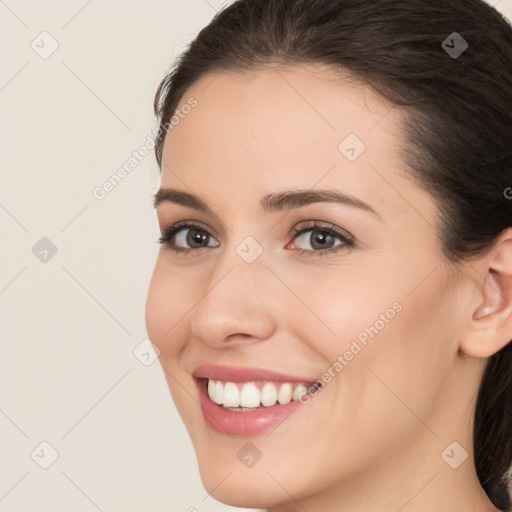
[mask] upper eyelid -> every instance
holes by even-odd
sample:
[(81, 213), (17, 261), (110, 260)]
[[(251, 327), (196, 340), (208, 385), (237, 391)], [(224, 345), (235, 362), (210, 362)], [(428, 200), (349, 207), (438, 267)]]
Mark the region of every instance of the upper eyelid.
[[(326, 230), (334, 231), (333, 236), (337, 236), (346, 243), (355, 244), (355, 237), (346, 230), (324, 221), (312, 220), (298, 222), (291, 230), (287, 236), (293, 236), (293, 240), (295, 240), (305, 232), (315, 230), (319, 231)], [(211, 228), (204, 226), (198, 221), (179, 221), (164, 229), (160, 238), (160, 241), (168, 233), (172, 232), (171, 238), (176, 236), (182, 229), (192, 229), (196, 227), (207, 232), (211, 237), (213, 231)], [(213, 232), (213, 236), (217, 241), (219, 243), (217, 235)], [(302, 227), (298, 227), (301, 223), (305, 223)], [(198, 249), (190, 249), (194, 251)]]
[[(303, 221), (299, 222), (290, 230), (289, 234), (296, 234), (298, 231), (315, 229), (319, 230), (326, 229), (332, 229), (345, 235), (349, 238), (354, 238), (347, 230), (337, 227), (330, 223), (323, 221), (313, 220), (315, 221)], [(164, 233), (171, 229), (178, 230), (184, 228), (189, 228), (198, 227), (206, 231), (211, 234), (218, 236), (213, 229), (204, 225), (198, 221), (179, 221), (177, 222), (165, 227), (162, 231)], [(299, 228), (295, 226), (302, 224), (303, 223), (307, 224)], [(318, 224), (323, 223), (327, 225)]]
[(182, 229), (188, 228), (190, 229), (196, 227), (201, 229), (205, 231), (209, 234), (215, 236), (215, 239), (219, 237), (216, 232), (216, 231), (211, 228), (204, 225), (198, 221), (179, 221), (164, 227), (162, 234), (164, 234), (168, 231), (173, 230), (176, 232), (175, 233)]
[(310, 222), (313, 224), (305, 225), (299, 228), (295, 227), (292, 230), (292, 234), (296, 234), (304, 231), (315, 230), (322, 231), (320, 230), (325, 230), (329, 231), (330, 230), (336, 232), (338, 235), (343, 236), (354, 241), (354, 237), (346, 230), (342, 228), (337, 227), (330, 223), (325, 223), (325, 226), (318, 223), (324, 221), (303, 221), (306, 222)]

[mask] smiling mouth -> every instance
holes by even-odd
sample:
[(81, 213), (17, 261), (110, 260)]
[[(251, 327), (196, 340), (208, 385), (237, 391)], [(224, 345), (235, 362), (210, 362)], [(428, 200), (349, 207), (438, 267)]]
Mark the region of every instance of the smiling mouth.
[(200, 407), (207, 426), (221, 435), (240, 436), (244, 437), (261, 435), (269, 431), (273, 431), (284, 422), (292, 426), (291, 419), (317, 396), (317, 391), (322, 388), (322, 382), (312, 376), (287, 374), (272, 369), (241, 366), (230, 366), (218, 364), (205, 364), (197, 367), (191, 372), (197, 387)]
[(312, 382), (300, 382), (262, 381), (240, 382), (229, 382), (207, 378), (203, 378), (202, 381), (208, 396), (211, 401), (221, 406), (225, 409), (236, 412), (248, 412), (275, 406), (285, 405), (293, 401), (300, 400), (311, 392), (319, 389), (320, 384)]

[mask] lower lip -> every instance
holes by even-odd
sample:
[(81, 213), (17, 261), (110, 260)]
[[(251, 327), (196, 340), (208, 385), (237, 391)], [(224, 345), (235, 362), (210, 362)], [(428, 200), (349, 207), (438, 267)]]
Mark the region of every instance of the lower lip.
[(237, 412), (227, 409), (211, 400), (208, 395), (204, 379), (196, 379), (199, 391), (200, 403), (205, 420), (210, 427), (221, 434), (239, 436), (255, 436), (276, 428), (283, 421), (304, 406), (299, 400), (293, 400), (287, 404), (270, 406), (246, 412)]

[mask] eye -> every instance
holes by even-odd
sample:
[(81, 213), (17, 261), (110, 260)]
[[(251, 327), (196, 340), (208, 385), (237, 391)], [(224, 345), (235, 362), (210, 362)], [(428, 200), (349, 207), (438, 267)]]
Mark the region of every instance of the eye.
[(206, 247), (215, 247), (220, 244), (217, 242), (210, 244), (209, 242), (214, 239), (205, 228), (195, 224), (184, 223), (171, 226), (163, 232), (158, 241), (160, 244), (164, 244), (170, 249), (175, 252), (185, 253)]
[[(291, 234), (293, 238), (291, 245), (294, 249), (298, 241), (302, 244), (310, 245), (313, 249), (300, 249), (300, 254), (310, 256), (317, 255), (319, 256), (331, 253), (335, 253), (344, 248), (349, 248), (354, 246), (354, 241), (348, 233), (341, 231), (330, 225), (323, 226), (315, 220), (300, 228), (294, 228)], [(166, 229), (159, 238), (158, 242), (167, 246), (171, 251), (184, 254), (208, 247), (216, 247), (220, 244), (212, 236), (207, 229), (196, 224), (183, 222), (173, 225)], [(291, 248), (289, 243), (286, 248)], [(336, 245), (336, 239), (340, 242)], [(306, 233), (310, 233), (308, 237)]]
[[(319, 256), (331, 253), (335, 253), (344, 248), (349, 248), (354, 246), (354, 240), (346, 233), (342, 232), (330, 225), (324, 226), (314, 221), (313, 223), (302, 227), (293, 231), (294, 237), (293, 246), (295, 246), (298, 240), (302, 244), (309, 245), (313, 249), (305, 249), (301, 250), (301, 255), (306, 255), (310, 256), (315, 255)], [(340, 241), (336, 246), (336, 239)]]

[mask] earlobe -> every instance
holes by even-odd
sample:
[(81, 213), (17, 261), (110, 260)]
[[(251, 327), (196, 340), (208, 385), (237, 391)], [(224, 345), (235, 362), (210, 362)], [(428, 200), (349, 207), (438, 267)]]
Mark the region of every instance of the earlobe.
[(460, 350), (467, 355), (484, 358), (491, 356), (500, 350), (512, 340), (512, 228), (504, 232), (490, 251), (477, 262), (474, 269), (478, 274), (479, 302), (472, 315), (469, 333), (464, 338), (461, 342)]

